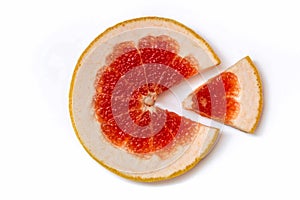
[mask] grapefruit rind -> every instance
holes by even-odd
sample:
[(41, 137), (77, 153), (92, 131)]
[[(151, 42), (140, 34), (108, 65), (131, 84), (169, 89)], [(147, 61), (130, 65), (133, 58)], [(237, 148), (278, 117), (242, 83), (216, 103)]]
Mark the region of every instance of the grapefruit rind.
[(232, 126), (245, 132), (254, 133), (259, 121), (261, 114), (263, 103), (261, 78), (260, 77), (257, 69), (253, 62), (249, 56), (247, 56), (239, 61), (234, 65), (226, 71), (232, 72), (237, 75), (241, 89), (240, 88), (241, 93), (239, 99), (240, 107), (240, 111), (236, 119), (232, 120)]
[[(236, 118), (230, 121), (230, 123), (224, 123), (245, 132), (250, 133), (254, 133), (259, 122), (262, 111), (263, 104), (262, 85), (260, 76), (256, 67), (250, 57), (246, 55), (246, 57), (240, 60), (224, 72), (232, 72), (238, 77), (240, 89), (240, 94), (236, 99), (240, 105), (240, 109), (238, 114)], [(183, 107), (188, 110), (193, 110), (193, 101), (192, 100), (194, 93), (192, 93), (183, 101)]]
[[(106, 163), (103, 159), (99, 159), (99, 156), (95, 154), (95, 149), (99, 148), (94, 142), (102, 134), (85, 135), (86, 131), (96, 130), (99, 129), (97, 122), (83, 125), (79, 128), (78, 125), (81, 120), (81, 124), (85, 121), (96, 121), (92, 118), (93, 116), (91, 102), (87, 101), (92, 99), (94, 92), (93, 84), (96, 73), (100, 66), (104, 66), (106, 55), (103, 54), (103, 49), (97, 47), (114, 37), (116, 43), (127, 39), (117, 37), (122, 31), (126, 32), (138, 27), (143, 26), (149, 28), (148, 33), (146, 30), (145, 34), (148, 34), (152, 32), (154, 28), (166, 28), (170, 30), (174, 30), (186, 37), (187, 36), (199, 45), (199, 47), (203, 49), (198, 55), (200, 55), (200, 60), (205, 62), (200, 63), (201, 69), (211, 67), (219, 64), (220, 61), (207, 42), (193, 31), (180, 23), (170, 19), (154, 17), (144, 17), (122, 22), (108, 29), (98, 36), (85, 50), (80, 57), (73, 72), (70, 88), (69, 99), (69, 109), (72, 125), (77, 136), (80, 142), (89, 155), (95, 159), (99, 163), (111, 171), (123, 177), (134, 180), (147, 182), (165, 180), (182, 174), (190, 169), (197, 164), (200, 160), (204, 158), (212, 148), (218, 137), (218, 130), (213, 128), (205, 127), (204, 133), (199, 132), (199, 137), (202, 136), (202, 147), (197, 144), (194, 148), (190, 147), (186, 150), (185, 154), (165, 169), (160, 169), (154, 172), (144, 173), (132, 173), (119, 170)], [(180, 160), (186, 158), (187, 154), (191, 156), (188, 162), (184, 162), (176, 166)], [(113, 44), (107, 43), (105, 47), (109, 49)], [(170, 170), (165, 174), (163, 170)], [(204, 137), (205, 132), (210, 134)], [(192, 148), (194, 151), (189, 154)]]

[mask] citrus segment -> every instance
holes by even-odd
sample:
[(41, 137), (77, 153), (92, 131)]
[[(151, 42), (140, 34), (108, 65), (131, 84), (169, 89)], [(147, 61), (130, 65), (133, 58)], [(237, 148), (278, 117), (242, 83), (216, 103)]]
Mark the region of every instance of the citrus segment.
[(126, 133), (119, 128), (114, 120), (110, 120), (110, 121), (102, 123), (101, 126), (101, 130), (102, 128), (103, 133), (108, 139), (110, 141), (115, 145), (118, 146), (124, 146), (130, 138), (131, 138), (129, 134)]
[(165, 52), (170, 52), (176, 54), (174, 55), (178, 54), (180, 48), (178, 42), (172, 38), (166, 35), (153, 36), (149, 35), (148, 36), (141, 38), (138, 43), (138, 48), (141, 49), (152, 49), (165, 50)]
[(110, 65), (113, 61), (117, 60), (117, 58), (123, 55), (124, 58), (126, 54), (127, 57), (131, 57), (127, 55), (131, 53), (128, 52), (132, 52), (133, 54), (131, 55), (136, 55), (133, 52), (135, 52), (136, 49), (135, 44), (133, 41), (125, 41), (117, 44), (113, 47), (113, 53), (110, 54), (106, 56), (106, 65)]
[(217, 120), (226, 124), (247, 132), (254, 132), (254, 131), (259, 120), (262, 106), (262, 88), (258, 72), (255, 66), (249, 57), (245, 57), (227, 70), (219, 75), (207, 81), (207, 83), (201, 86), (192, 93), (187, 98), (183, 103), (184, 107), (187, 109), (193, 110), (201, 115)]
[(239, 111), (239, 104), (235, 98), (239, 93), (239, 83), (237, 78), (235, 74), (228, 72), (224, 72), (219, 75), (211, 79), (205, 84), (201, 86), (195, 91), (193, 92), (191, 109), (199, 113), (204, 116), (205, 116), (221, 121), (225, 121), (225, 123), (230, 123), (230, 121), (234, 119)]
[(197, 68), (200, 68), (198, 67), (198, 63), (193, 62), (192, 64), (189, 60), (195, 59), (191, 56), (182, 58), (178, 56), (173, 60), (173, 61), (170, 66), (171, 67), (178, 71), (178, 72), (186, 78), (188, 78), (194, 75), (199, 72), (198, 71)]
[(142, 61), (139, 53), (137, 50), (133, 50), (123, 54), (118, 57), (111, 63), (110, 67), (112, 68), (111, 70), (119, 73), (122, 75), (123, 75), (131, 69), (142, 64)]

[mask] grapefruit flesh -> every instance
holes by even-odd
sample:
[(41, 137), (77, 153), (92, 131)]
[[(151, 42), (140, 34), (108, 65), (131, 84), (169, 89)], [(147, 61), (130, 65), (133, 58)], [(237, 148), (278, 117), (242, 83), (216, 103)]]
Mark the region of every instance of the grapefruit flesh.
[(250, 57), (245, 57), (227, 70), (219, 75), (209, 80), (204, 84), (196, 89), (193, 93), (188, 96), (183, 103), (183, 106), (188, 109), (198, 113), (201, 115), (224, 123), (246, 132), (253, 133), (258, 123), (261, 114), (262, 106), (262, 88), (259, 74), (255, 66)]
[[(177, 42), (164, 34), (156, 37), (148, 36), (140, 39), (137, 48), (129, 41), (118, 44), (113, 48), (114, 50), (107, 59), (108, 66), (100, 69), (97, 75), (95, 84), (96, 92), (94, 100), (95, 117), (100, 122), (103, 133), (110, 142), (115, 145), (123, 148), (133, 153), (147, 153), (154, 152), (163, 148), (172, 142), (178, 133), (183, 132), (189, 138), (188, 128), (193, 127), (195, 123), (174, 113), (154, 107), (155, 100), (159, 94), (181, 81), (185, 78), (189, 78), (197, 73), (197, 68), (186, 59), (177, 55), (179, 48)], [(182, 142), (188, 139), (180, 138)]]
[(239, 84), (238, 79), (235, 74), (228, 72), (224, 72), (219, 75), (211, 79), (205, 84), (201, 86), (195, 91), (193, 92), (192, 101), (193, 103), (191, 109), (200, 113), (201, 115), (221, 121), (225, 120), (225, 123), (228, 123), (236, 117), (239, 111), (239, 105), (238, 101), (234, 98), (238, 97), (240, 88)]

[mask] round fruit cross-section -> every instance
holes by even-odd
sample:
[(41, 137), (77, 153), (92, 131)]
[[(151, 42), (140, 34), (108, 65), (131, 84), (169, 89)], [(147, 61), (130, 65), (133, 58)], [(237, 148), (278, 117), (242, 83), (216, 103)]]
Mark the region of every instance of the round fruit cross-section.
[(160, 108), (155, 105), (156, 98), (162, 93), (185, 79), (195, 75), (199, 70), (218, 65), (220, 61), (205, 41), (190, 29), (179, 23), (169, 19), (153, 17), (147, 17), (126, 21), (108, 29), (93, 41), (79, 59), (73, 75), (70, 92), (70, 113), (74, 129), (79, 139), (89, 154), (102, 165), (121, 176), (141, 181), (155, 181), (174, 177), (188, 170), (193, 166), (209, 152), (216, 140), (219, 130), (205, 126), (174, 113)]

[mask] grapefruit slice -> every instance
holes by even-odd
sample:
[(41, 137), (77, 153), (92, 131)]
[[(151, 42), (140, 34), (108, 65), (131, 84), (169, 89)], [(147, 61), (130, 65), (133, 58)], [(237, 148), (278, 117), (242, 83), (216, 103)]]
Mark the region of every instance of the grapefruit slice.
[(106, 30), (95, 39), (82, 54), (74, 70), (70, 90), (69, 105), (72, 124), (80, 141), (89, 154), (98, 162), (113, 172), (121, 176), (135, 180), (144, 181), (152, 181), (168, 179), (184, 173), (208, 154), (218, 138), (218, 130), (190, 120), (175, 113), (155, 106), (157, 96), (185, 79), (195, 75), (200, 70), (218, 65), (219, 59), (207, 43), (198, 35), (190, 29), (179, 23), (169, 19), (154, 17), (144, 17), (123, 22)]
[(203, 116), (222, 122), (228, 125), (232, 126), (245, 132), (253, 133), (255, 130), (259, 121), (262, 109), (262, 104), (263, 100), (262, 93), (262, 86), (259, 74), (252, 60), (247, 56), (239, 61), (227, 70), (219, 75), (209, 80), (203, 85), (199, 87), (191, 94), (187, 97), (183, 103), (184, 108), (198, 113)]

